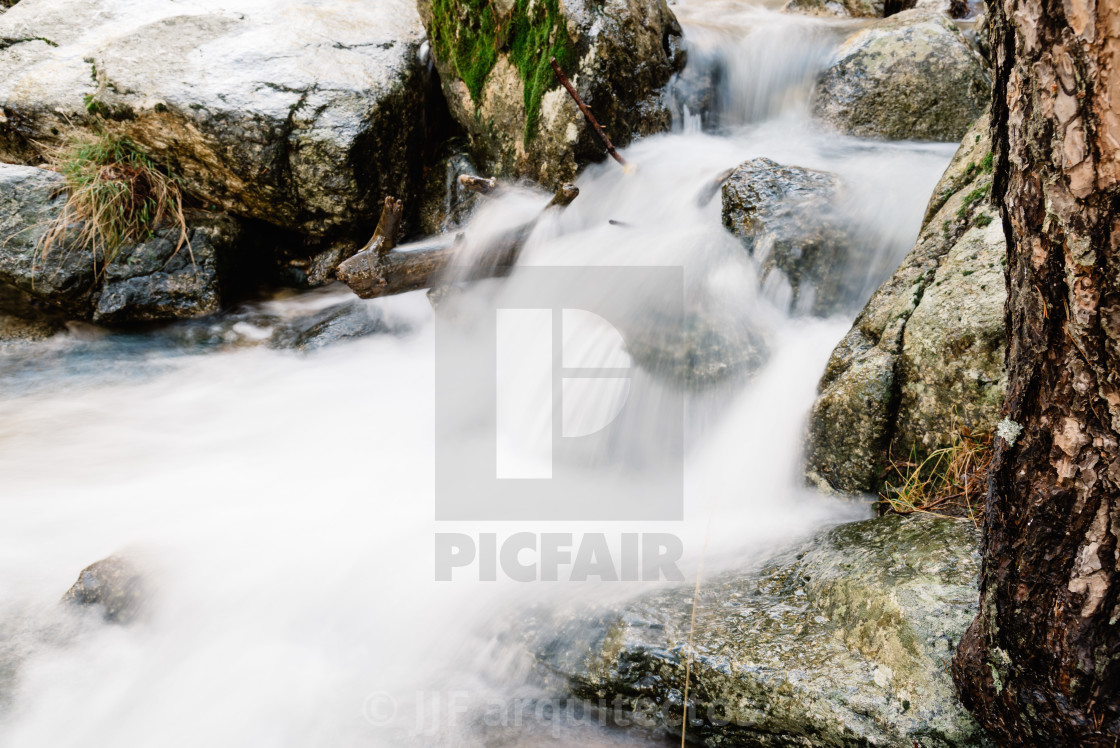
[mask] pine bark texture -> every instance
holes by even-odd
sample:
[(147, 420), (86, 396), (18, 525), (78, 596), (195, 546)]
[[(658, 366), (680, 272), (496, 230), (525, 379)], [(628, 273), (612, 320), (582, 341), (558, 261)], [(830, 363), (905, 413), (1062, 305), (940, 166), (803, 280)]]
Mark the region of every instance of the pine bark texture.
[(959, 646), (952, 670), (965, 703), (1001, 744), (1040, 746), (1115, 746), (1120, 738), (1120, 314), (1120, 224), (1117, 217), (1120, 177), (1120, 3), (1108, 0), (996, 0), (989, 4), (995, 73), (992, 122), (995, 175), (992, 196), (1001, 213), (1008, 242), (1007, 277), (1008, 385), (1001, 438), (997, 438), (985, 522), (980, 611)]

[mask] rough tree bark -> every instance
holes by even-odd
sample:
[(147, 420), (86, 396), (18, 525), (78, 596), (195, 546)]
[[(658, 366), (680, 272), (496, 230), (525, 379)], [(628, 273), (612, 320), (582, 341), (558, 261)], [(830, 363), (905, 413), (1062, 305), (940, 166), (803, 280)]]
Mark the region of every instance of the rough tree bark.
[(995, 81), (992, 124), (995, 161), (994, 201), (1000, 208), (1009, 245), (1007, 269), (1008, 386), (987, 501), (979, 614), (960, 644), (952, 669), (965, 702), (1002, 745), (1116, 746), (1120, 737), (1120, 331), (1120, 19), (1120, 5), (1111, 0), (997, 0), (989, 4)]

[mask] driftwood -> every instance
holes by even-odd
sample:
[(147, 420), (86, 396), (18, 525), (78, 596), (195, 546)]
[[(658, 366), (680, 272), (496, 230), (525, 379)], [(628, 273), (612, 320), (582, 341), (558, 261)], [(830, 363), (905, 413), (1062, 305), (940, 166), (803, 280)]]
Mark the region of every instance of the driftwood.
[(526, 241), (539, 220), (551, 209), (565, 207), (579, 195), (578, 187), (564, 183), (543, 211), (536, 218), (501, 235), (482, 251), (476, 262), (451, 279), (444, 276), (461, 248), (462, 235), (421, 249), (394, 252), (400, 221), (401, 201), (389, 198), (373, 237), (361, 251), (338, 266), (337, 276), (361, 298), (375, 298), (431, 287), (446, 281), (470, 281), (507, 275), (515, 264)]

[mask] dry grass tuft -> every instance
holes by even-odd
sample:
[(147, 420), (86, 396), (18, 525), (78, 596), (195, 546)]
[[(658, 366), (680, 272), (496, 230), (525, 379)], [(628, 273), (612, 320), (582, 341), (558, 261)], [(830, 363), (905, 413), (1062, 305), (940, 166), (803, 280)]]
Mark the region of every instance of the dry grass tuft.
[[(165, 225), (178, 227), (180, 232), (176, 252), (186, 245), (189, 252), (188, 231), (183, 211), (183, 195), (177, 180), (163, 171), (129, 139), (102, 131), (77, 133), (66, 145), (47, 151), (51, 166), (65, 177), (68, 197), (60, 213), (49, 225), (39, 243), (41, 265), (45, 266), (49, 257), (69, 247), (88, 249), (93, 257), (95, 275), (100, 277), (125, 243), (142, 241), (151, 237), (155, 230)], [(59, 264), (67, 258), (63, 256), (58, 258)]]
[(920, 512), (968, 518), (978, 523), (982, 510), (982, 500), (986, 492), (988, 468), (990, 463), (992, 440), (991, 434), (974, 436), (968, 428), (956, 429), (951, 445), (933, 452), (919, 463), (913, 454), (909, 461), (891, 462), (888, 466), (888, 472), (895, 480), (888, 477), (885, 490), (880, 494), (880, 506), (899, 514)]

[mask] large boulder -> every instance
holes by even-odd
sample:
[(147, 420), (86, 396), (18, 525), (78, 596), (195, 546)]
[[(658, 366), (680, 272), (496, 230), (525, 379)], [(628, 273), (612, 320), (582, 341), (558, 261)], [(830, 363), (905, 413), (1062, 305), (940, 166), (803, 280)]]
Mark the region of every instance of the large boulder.
[(554, 56), (617, 147), (625, 146), (633, 137), (668, 130), (672, 115), (662, 96), (662, 88), (683, 64), (680, 26), (664, 0), (419, 0), (418, 4), (451, 113), (470, 136), (485, 168), (495, 174), (528, 176), (547, 186), (570, 179), (582, 163), (601, 158), (605, 151), (549, 65)]
[(575, 615), (540, 613), (530, 625), (529, 645), (548, 669), (565, 677), (576, 696), (634, 714), (634, 721), (680, 735), (686, 660), (690, 647), (694, 655), (690, 674), (688, 739), (706, 746), (795, 747), (808, 746), (985, 746), (983, 733), (957, 699), (948, 668), (956, 646), (976, 611), (979, 531), (969, 522), (922, 516), (891, 516), (835, 527), (767, 561), (755, 570), (725, 574), (705, 582), (696, 598), (694, 635), (690, 635), (694, 593), (691, 584), (640, 598), (620, 610)]
[(771, 287), (780, 284), (788, 286), (792, 309), (819, 315), (835, 313), (851, 305), (865, 283), (867, 266), (857, 255), (859, 244), (855, 242), (843, 218), (833, 207), (842, 188), (838, 179), (830, 174), (794, 166), (785, 166), (765, 158), (756, 158), (739, 166), (722, 185), (722, 216), (725, 227), (736, 235), (759, 264), (761, 283)]
[(807, 475), (817, 485), (847, 492), (877, 490), (887, 461), (950, 446), (955, 431), (966, 428), (977, 434), (990, 432), (996, 424), (1006, 382), (1004, 363), (1006, 340), (1003, 311), (1006, 294), (1003, 266), (1007, 248), (1001, 222), (987, 200), (992, 180), (988, 118), (984, 115), (969, 132), (934, 192), (919, 239), (892, 277), (877, 290), (832, 355), (820, 384), (820, 395), (811, 409), (807, 453)]
[(201, 316), (218, 311), (221, 299), (221, 263), (233, 253), (242, 229), (239, 223), (221, 214), (191, 214), (186, 243), (180, 244), (181, 233), (178, 227), (160, 228), (144, 241), (122, 245), (105, 267), (75, 236), (75, 230), (64, 232), (60, 240), (45, 246), (42, 241), (66, 203), (64, 178), (56, 172), (34, 167), (0, 164), (0, 282), (53, 306), (74, 318), (110, 324)]
[(813, 114), (829, 127), (849, 135), (894, 140), (958, 141), (984, 109), (990, 97), (991, 77), (982, 58), (973, 50), (951, 20), (939, 13), (912, 9), (867, 26), (845, 41), (836, 53), (833, 63), (821, 74), (813, 100)]
[(263, 220), (282, 228), (318, 236), (376, 220), (375, 206), (386, 194), (405, 195), (414, 184), (422, 135), (423, 67), (417, 56), (424, 34), (412, 0), (324, 4), (295, 0), (200, 0), (187, 4), (166, 0), (38, 0), (19, 4), (0, 16), (0, 160), (38, 164), (40, 146), (64, 139), (70, 123), (80, 125), (100, 116), (182, 177), (188, 191), (231, 213)]

